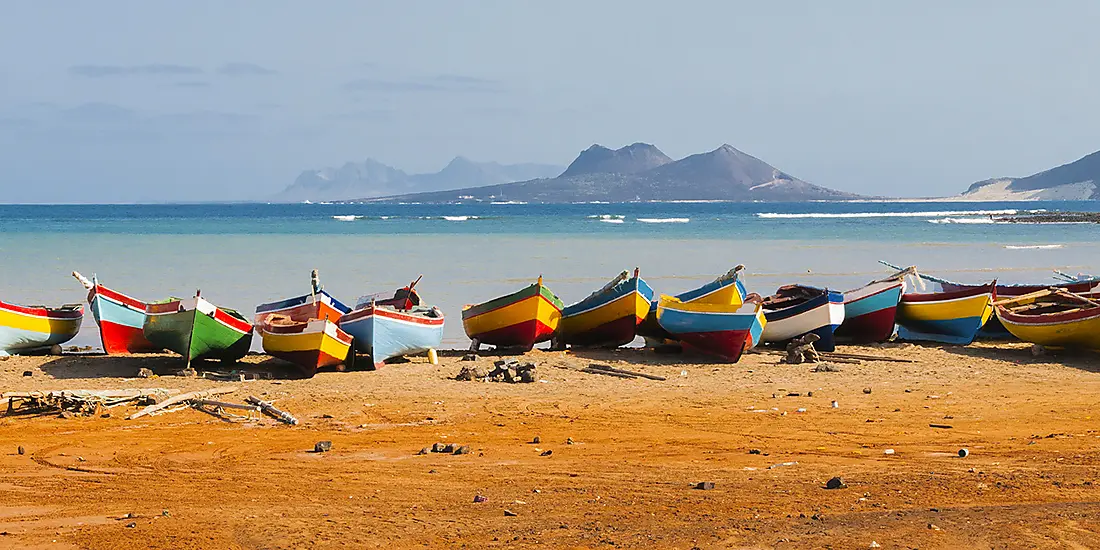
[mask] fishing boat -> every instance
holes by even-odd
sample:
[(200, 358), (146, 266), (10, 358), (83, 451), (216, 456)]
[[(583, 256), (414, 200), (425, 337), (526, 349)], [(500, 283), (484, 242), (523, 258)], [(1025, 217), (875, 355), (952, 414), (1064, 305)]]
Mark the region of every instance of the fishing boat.
[(382, 292), (359, 297), (355, 305), (354, 309), (360, 309), (373, 303), (377, 306), (391, 306), (398, 309), (408, 309), (421, 304), (421, 298), (415, 288), (422, 278), (421, 274), (417, 279), (413, 281), (408, 285), (398, 289), (391, 294), (387, 292)]
[(602, 288), (581, 301), (562, 310), (559, 341), (564, 344), (594, 347), (617, 347), (630, 343), (635, 339), (637, 327), (646, 318), (654, 292), (639, 275), (639, 269), (635, 268), (633, 278), (625, 271)]
[(22, 306), (0, 301), (0, 356), (6, 356), (13, 353), (28, 352), (44, 349), (67, 342), (78, 334), (84, 313), (83, 306), (79, 304), (67, 304), (55, 309), (43, 306)]
[(311, 292), (306, 295), (261, 305), (256, 308), (255, 325), (265, 352), (272, 356), (292, 363), (299, 367), (306, 376), (312, 376), (321, 368), (346, 366), (355, 357), (351, 353), (352, 337), (338, 327), (337, 321), (351, 309), (325, 291), (319, 283), (317, 271), (313, 270), (311, 277)]
[(734, 305), (697, 302), (683, 302), (675, 297), (662, 295), (658, 301), (658, 320), (662, 328), (686, 346), (731, 362), (737, 362), (743, 353), (761, 341), (761, 337), (768, 324), (759, 297), (755, 295), (743, 303)]
[(463, 326), (467, 335), (474, 343), (473, 350), (482, 344), (504, 347), (531, 349), (535, 344), (549, 340), (556, 334), (561, 319), (562, 301), (544, 285), (541, 275), (536, 283), (516, 292), (479, 304), (465, 306), (462, 312)]
[[(1086, 294), (1100, 292), (1100, 277), (1084, 274), (1070, 275), (1060, 271), (1054, 271), (1053, 282), (1049, 283), (1034, 283), (1012, 284), (1001, 283), (996, 285), (996, 297), (1005, 298), (1022, 296), (1045, 290), (1052, 287), (1062, 288), (1072, 293), (1079, 294)], [(1014, 337), (1002, 324), (997, 316), (992, 316), (979, 332), (977, 337), (993, 339), (1006, 339)], [(950, 292), (983, 288), (985, 284), (975, 284), (961, 283), (922, 273), (920, 278), (937, 284), (940, 290)], [(878, 261), (883, 265), (900, 271), (899, 267), (883, 261)]]
[(216, 359), (226, 362), (235, 362), (247, 354), (251, 343), (253, 326), (237, 311), (216, 306), (208, 301), (197, 291), (195, 296), (187, 299), (173, 298), (147, 304), (143, 332), (145, 337), (155, 346), (175, 352), (183, 356), (188, 367), (196, 360)]
[(899, 340), (928, 341), (964, 345), (971, 343), (992, 315), (994, 299), (996, 295), (996, 281), (982, 286), (958, 290), (947, 291), (935, 286), (927, 292), (913, 292), (907, 287), (898, 306), (897, 319)]
[(1024, 341), (1048, 347), (1100, 350), (1100, 294), (1081, 295), (1062, 289), (1048, 289), (1026, 295), (996, 300), (995, 305), (996, 316), (1011, 334)]
[(834, 331), (845, 320), (844, 296), (841, 292), (801, 285), (787, 285), (779, 288), (775, 294), (763, 300), (763, 308), (767, 323), (762, 336), (763, 341), (769, 343), (783, 343), (810, 333), (818, 334), (819, 340), (813, 344), (818, 351), (835, 351)]
[(144, 336), (143, 331), (146, 303), (101, 285), (95, 275), (90, 281), (74, 270), (71, 274), (89, 291), (87, 298), (90, 309), (99, 328), (103, 350), (108, 354), (146, 353), (160, 351), (158, 347), (149, 342)]
[[(744, 270), (744, 265), (737, 265), (727, 273), (704, 285), (674, 296), (683, 303), (695, 302), (712, 304), (733, 305), (739, 305), (744, 302), (747, 292), (740, 278), (740, 272)], [(659, 300), (652, 300), (646, 317), (638, 326), (636, 330), (637, 335), (645, 337), (648, 345), (653, 345), (672, 339), (670, 334), (661, 327), (657, 317), (658, 304)]]
[(910, 267), (888, 277), (873, 281), (864, 286), (844, 293), (844, 320), (834, 333), (835, 338), (858, 343), (884, 342), (893, 336), (896, 326), (896, 313), (905, 285), (905, 276), (915, 273), (915, 268)]
[(438, 348), (442, 342), (445, 318), (441, 310), (433, 306), (419, 305), (404, 309), (399, 309), (391, 305), (368, 304), (345, 315), (339, 320), (339, 327), (353, 336), (356, 351), (370, 356), (376, 369), (381, 367), (386, 360), (397, 357), (422, 353)]

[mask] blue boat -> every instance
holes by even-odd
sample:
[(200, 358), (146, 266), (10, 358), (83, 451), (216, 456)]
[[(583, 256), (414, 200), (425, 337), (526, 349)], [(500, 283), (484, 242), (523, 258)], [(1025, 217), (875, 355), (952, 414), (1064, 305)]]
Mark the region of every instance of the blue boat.
[(835, 351), (834, 332), (845, 319), (844, 296), (842, 292), (800, 285), (788, 285), (779, 288), (776, 294), (764, 300), (764, 311), (767, 322), (763, 335), (763, 341), (769, 343), (783, 343), (810, 333), (818, 334), (819, 339), (814, 345), (818, 351)]
[(674, 297), (662, 296), (658, 302), (658, 319), (662, 328), (686, 346), (731, 362), (737, 362), (745, 350), (751, 349), (760, 341), (767, 324), (759, 299), (737, 305), (682, 302)]
[(444, 315), (438, 308), (430, 306), (415, 306), (408, 309), (398, 309), (392, 306), (373, 304), (368, 304), (341, 317), (338, 323), (339, 327), (353, 337), (356, 351), (370, 356), (376, 368), (381, 367), (387, 359), (426, 352), (439, 347), (442, 341), (444, 326)]
[[(695, 289), (684, 292), (672, 297), (683, 303), (697, 302), (702, 303), (732, 305), (741, 305), (748, 294), (738, 274), (744, 269), (744, 265), (738, 265), (713, 281)], [(674, 339), (670, 333), (662, 328), (658, 320), (658, 300), (652, 300), (646, 318), (637, 326), (637, 334), (646, 338), (647, 343), (657, 343)]]

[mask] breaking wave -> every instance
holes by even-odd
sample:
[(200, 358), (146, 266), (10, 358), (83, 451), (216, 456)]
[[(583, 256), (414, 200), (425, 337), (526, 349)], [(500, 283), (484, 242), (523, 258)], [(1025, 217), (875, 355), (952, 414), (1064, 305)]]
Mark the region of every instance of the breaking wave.
[(1013, 209), (1003, 210), (965, 210), (943, 211), (899, 212), (864, 212), (842, 213), (756, 213), (757, 217), (769, 219), (833, 218), (867, 218), (890, 217), (920, 217), (967, 216), (1012, 215), (1016, 215), (1020, 211)]
[(686, 223), (690, 222), (690, 218), (637, 218), (637, 221), (644, 223)]
[(365, 218), (361, 215), (332, 215), (332, 219), (340, 221), (354, 221)]
[(625, 215), (601, 214), (603, 215), (592, 215), (586, 216), (590, 219), (608, 220), (611, 219), (618, 219), (620, 220), (625, 219)]
[(1043, 245), (1005, 245), (1004, 248), (1011, 250), (1039, 249), (1060, 249), (1065, 247), (1061, 244), (1045, 244)]
[(474, 220), (479, 219), (479, 216), (442, 216), (441, 219), (448, 221), (461, 221)]

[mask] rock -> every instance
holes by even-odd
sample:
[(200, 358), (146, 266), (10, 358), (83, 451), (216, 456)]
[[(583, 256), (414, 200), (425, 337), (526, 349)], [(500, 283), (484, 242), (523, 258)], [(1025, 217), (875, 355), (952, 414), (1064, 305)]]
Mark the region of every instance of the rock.
[(530, 443), (533, 444), (539, 444), (541, 443), (541, 439), (539, 436), (535, 436)]
[(454, 449), (453, 454), (458, 455), (469, 454), (470, 450), (469, 446), (464, 445), (458, 447)]
[(478, 359), (478, 355), (474, 353), (467, 353), (462, 357), (462, 361), (475, 361)]
[(507, 509), (506, 508), (503, 512), (503, 513), (505, 517), (515, 517), (518, 515), (517, 513)]
[(1037, 344), (1033, 344), (1030, 350), (1032, 357), (1038, 357), (1046, 355), (1046, 349), (1044, 346)]
[(932, 523), (928, 523), (928, 529), (936, 531), (940, 531), (942, 529), (941, 528)]
[(17, 451), (17, 452), (19, 455), (23, 455), (25, 454), (25, 450), (23, 446), (18, 446)]
[(568, 439), (567, 437), (566, 444), (568, 445), (572, 445), (575, 443), (573, 439), (570, 436)]
[(700, 490), (712, 490), (716, 487), (714, 482), (705, 481), (707, 482), (698, 482), (694, 487), (695, 489)]
[(826, 484), (826, 489), (834, 490), (847, 488), (846, 483), (839, 477), (834, 477), (828, 480)]
[(839, 406), (838, 401), (834, 400), (832, 401), (831, 402), (831, 407), (834, 408), (839, 408)]
[(813, 372), (841, 372), (840, 367), (834, 364), (826, 362), (821, 362), (816, 365), (812, 371)]
[(194, 368), (188, 367), (177, 372), (175, 376), (186, 377), (197, 377), (197, 372)]
[(485, 379), (485, 375), (478, 367), (474, 366), (475, 367), (463, 367), (455, 377), (455, 380), (460, 381), (476, 381)]
[(442, 451), (440, 451), (440, 452), (449, 454), (454, 452), (456, 448), (456, 444), (450, 443), (443, 447)]
[(431, 452), (431, 448), (429, 447), (425, 447), (418, 451), (417, 455), (426, 455), (430, 453)]
[(332, 442), (326, 440), (316, 442), (314, 448), (314, 452), (318, 453), (329, 452), (332, 447)]
[(870, 387), (866, 387), (862, 390), (864, 394), (870, 394), (872, 393), (872, 389)]
[(126, 528), (136, 528), (137, 524), (136, 522), (131, 522), (126, 525)]
[(101, 418), (110, 418), (112, 417), (111, 413), (107, 412), (101, 415)]
[(433, 444), (431, 448), (431, 452), (435, 453), (439, 453), (444, 452), (445, 445), (442, 443), (438, 443)]
[(73, 413), (64, 410), (59, 413), (59, 417), (65, 419), (70, 419), (74, 417)]
[(474, 503), (480, 503), (488, 501), (487, 497), (480, 495), (475, 495), (474, 499), (473, 500)]
[(762, 454), (762, 451), (759, 449), (750, 449), (748, 452), (748, 454), (754, 455), (758, 455)]
[(335, 417), (333, 415), (329, 414), (324, 414), (320, 417), (323, 419), (334, 419)]
[(165, 517), (170, 517), (170, 513), (168, 509), (163, 509), (162, 512), (162, 516)]
[(33, 376), (33, 372), (31, 371), (24, 371), (21, 375), (25, 377), (29, 377)]
[(552, 450), (546, 450), (541, 453), (540, 452), (540, 456), (551, 456), (553, 452)]
[(813, 396), (813, 391), (808, 391), (806, 396), (812, 398)]
[(965, 458), (969, 456), (969, 452), (967, 448), (961, 448), (958, 452), (958, 456), (961, 458)]
[(51, 347), (49, 351), (51, 356), (52, 355), (58, 356), (63, 354), (63, 350), (61, 346), (56, 344), (52, 346)]
[(519, 382), (524, 383), (532, 383), (536, 381), (536, 372), (534, 367), (524, 369), (519, 371)]
[(430, 474), (436, 474), (438, 473), (437, 470), (433, 469), (431, 469), (427, 472)]
[(892, 449), (888, 449), (890, 448), (884, 450), (884, 455), (894, 455), (895, 453), (896, 452)]
[(875, 541), (872, 541), (869, 546), (869, 548), (881, 548), (881, 545)]
[(143, 367), (138, 369), (137, 374), (137, 378), (152, 378), (154, 375), (153, 370)]

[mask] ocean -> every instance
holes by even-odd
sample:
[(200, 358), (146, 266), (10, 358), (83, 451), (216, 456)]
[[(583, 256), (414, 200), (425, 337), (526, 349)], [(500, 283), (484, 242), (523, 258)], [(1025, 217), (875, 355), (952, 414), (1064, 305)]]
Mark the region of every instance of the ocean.
[[(890, 272), (876, 261), (918, 266), (923, 272), (965, 282), (1052, 282), (1052, 271), (1100, 273), (1100, 224), (997, 224), (989, 217), (1040, 210), (1100, 211), (1100, 201), (1026, 203), (876, 202), (752, 203), (695, 202), (600, 204), (197, 204), (175, 205), (0, 205), (0, 300), (26, 305), (83, 302), (86, 292), (69, 274), (74, 270), (142, 300), (191, 295), (198, 289), (212, 302), (250, 315), (257, 304), (308, 292), (310, 269), (318, 269), (326, 290), (352, 305), (358, 296), (397, 288), (424, 274), (418, 288), (426, 302), (440, 306), (447, 316), (445, 346), (466, 347), (460, 313), (463, 305), (484, 301), (519, 289), (541, 276), (567, 305), (584, 298), (620, 272), (636, 267), (657, 292), (678, 293), (713, 279), (738, 264), (745, 264), (748, 290), (768, 295), (782, 284), (799, 283), (848, 290)], [(98, 346), (98, 334), (90, 313), (73, 344)]]

